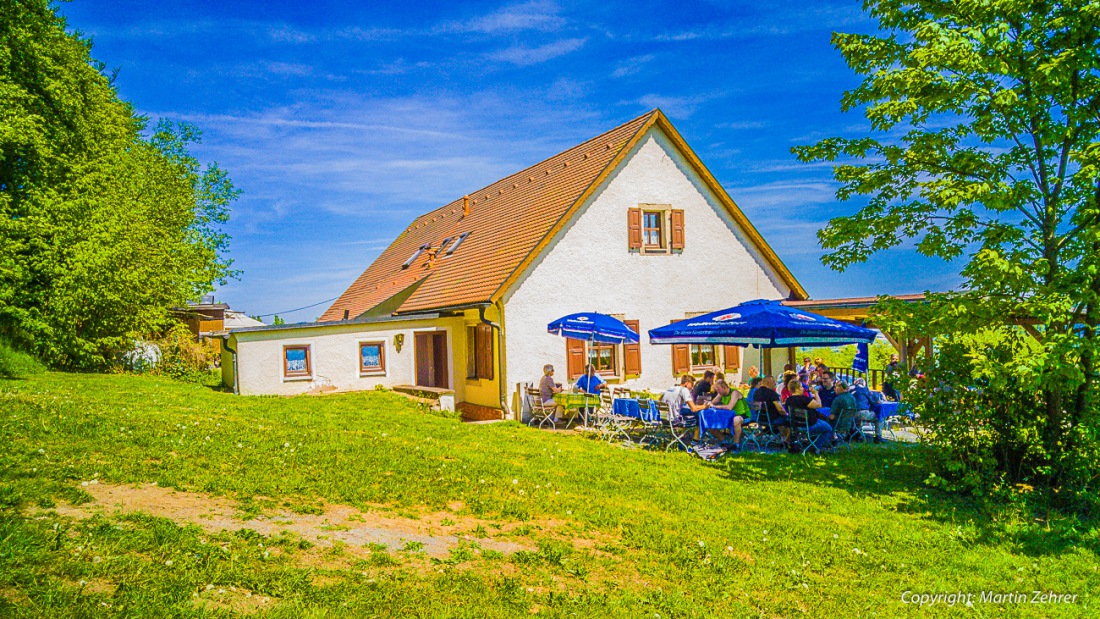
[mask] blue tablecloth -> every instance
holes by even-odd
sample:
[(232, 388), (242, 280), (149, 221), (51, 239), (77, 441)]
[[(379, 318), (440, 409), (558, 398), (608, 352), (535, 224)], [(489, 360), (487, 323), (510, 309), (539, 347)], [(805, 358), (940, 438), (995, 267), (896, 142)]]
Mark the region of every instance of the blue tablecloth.
[(637, 399), (631, 398), (616, 398), (613, 401), (612, 413), (617, 415), (633, 417), (647, 421), (660, 421), (660, 415), (653, 401), (650, 399), (648, 409), (642, 410)]
[[(878, 421), (881, 421), (893, 416), (902, 415), (913, 417), (912, 413), (907, 406), (902, 406), (902, 403), (896, 402), (883, 402), (879, 404), (879, 410), (877, 414)], [(817, 409), (820, 416), (826, 419), (830, 414), (830, 408), (822, 407)]]
[(700, 432), (700, 435), (711, 429), (716, 430), (730, 429), (733, 417), (737, 415), (736, 411), (709, 407), (698, 412)]

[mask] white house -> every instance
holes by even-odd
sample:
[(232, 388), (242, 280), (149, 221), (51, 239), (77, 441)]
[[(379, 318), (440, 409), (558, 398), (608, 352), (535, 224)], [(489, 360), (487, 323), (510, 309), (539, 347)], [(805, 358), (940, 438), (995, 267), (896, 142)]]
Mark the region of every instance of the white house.
[[(510, 412), (517, 407), (517, 383), (538, 381), (545, 363), (555, 364), (559, 380), (578, 376), (589, 359), (610, 382), (630, 387), (665, 388), (681, 373), (718, 369), (739, 381), (743, 367), (764, 362), (759, 352), (730, 347), (649, 345), (647, 329), (753, 299), (805, 299), (807, 294), (662, 113), (658, 109), (415, 219), (315, 323), (236, 329), (227, 338), (224, 381), (242, 394), (296, 394), (320, 388), (351, 390), (407, 384), (452, 390), (459, 408), (470, 414)], [(559, 317), (584, 310), (619, 316), (643, 334), (639, 345), (591, 347), (547, 333), (546, 324)]]

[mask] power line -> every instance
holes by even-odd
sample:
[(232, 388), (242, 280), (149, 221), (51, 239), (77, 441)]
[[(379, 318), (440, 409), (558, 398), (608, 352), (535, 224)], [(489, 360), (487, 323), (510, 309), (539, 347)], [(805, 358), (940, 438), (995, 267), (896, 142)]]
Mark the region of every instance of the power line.
[(309, 305), (290, 310), (274, 312), (266, 314), (255, 315), (254, 317), (259, 318), (278, 315), (276, 314), (287, 314), (302, 310), (307, 309), (333, 301), (339, 298), (338, 296)]

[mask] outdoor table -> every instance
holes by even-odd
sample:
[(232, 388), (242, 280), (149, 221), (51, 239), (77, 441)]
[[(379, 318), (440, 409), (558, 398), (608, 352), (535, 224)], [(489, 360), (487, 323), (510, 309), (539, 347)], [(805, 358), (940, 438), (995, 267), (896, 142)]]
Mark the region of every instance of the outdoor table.
[(649, 407), (646, 411), (641, 410), (638, 399), (634, 398), (614, 398), (612, 405), (612, 411), (614, 415), (626, 416), (640, 419), (649, 422), (660, 421), (660, 415), (653, 400), (649, 400)]
[(579, 393), (559, 393), (553, 395), (554, 401), (565, 409), (576, 409), (581, 412), (585, 426), (589, 425), (587, 409), (596, 408), (600, 407), (599, 396), (595, 394)]
[(732, 420), (738, 413), (734, 410), (721, 409), (710, 407), (698, 411), (699, 425), (699, 434), (701, 438), (708, 430), (725, 430), (731, 427)]

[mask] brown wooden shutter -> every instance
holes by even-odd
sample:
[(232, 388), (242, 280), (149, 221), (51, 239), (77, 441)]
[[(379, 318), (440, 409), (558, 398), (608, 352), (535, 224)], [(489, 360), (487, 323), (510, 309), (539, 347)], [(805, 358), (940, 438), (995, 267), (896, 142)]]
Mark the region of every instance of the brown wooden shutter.
[(628, 210), (628, 249), (640, 249), (643, 245), (642, 222), (642, 210), (639, 208), (632, 208)]
[(566, 338), (567, 366), (567, 372), (570, 380), (578, 378), (584, 373), (584, 368), (586, 364), (585, 353), (585, 342), (581, 340)]
[(677, 376), (690, 373), (691, 366), (690, 345), (686, 344), (674, 344), (672, 347), (672, 360), (673, 374)]
[(482, 323), (477, 325), (476, 330), (476, 343), (477, 349), (476, 356), (477, 372), (478, 378), (492, 380), (494, 376), (493, 349), (493, 329), (491, 325)]
[(642, 371), (640, 349), (640, 342), (641, 334), (638, 320), (625, 320), (622, 322), (639, 334), (639, 343), (633, 344), (628, 343), (624, 344), (624, 376), (640, 376)]
[(684, 247), (684, 211), (681, 209), (671, 210), (671, 222), (670, 247), (674, 250), (682, 250)]
[(724, 366), (727, 371), (740, 369), (741, 364), (741, 348), (737, 346), (723, 346), (725, 359)]

